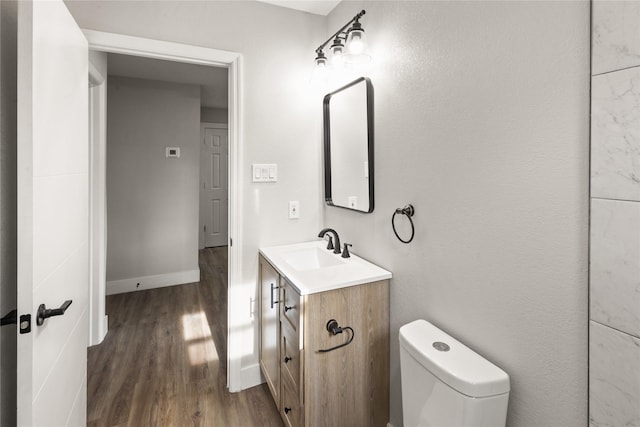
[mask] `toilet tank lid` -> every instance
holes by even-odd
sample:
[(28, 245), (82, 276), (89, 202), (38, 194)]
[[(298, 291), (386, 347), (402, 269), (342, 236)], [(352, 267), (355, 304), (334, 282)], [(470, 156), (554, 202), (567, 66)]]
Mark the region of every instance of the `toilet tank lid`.
[(484, 397), (506, 393), (510, 391), (509, 377), (504, 371), (469, 348), (425, 320), (416, 320), (401, 327), (399, 337), (401, 347), (403, 348), (424, 367), (440, 380), (461, 393), (471, 397)]

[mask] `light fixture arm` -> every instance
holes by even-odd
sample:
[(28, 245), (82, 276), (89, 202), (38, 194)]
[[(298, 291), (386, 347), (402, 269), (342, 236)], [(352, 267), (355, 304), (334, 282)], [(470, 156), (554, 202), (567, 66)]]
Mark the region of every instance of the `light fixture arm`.
[(328, 43), (332, 41), (342, 33), (354, 22), (359, 20), (366, 12), (367, 11), (363, 10), (361, 12), (356, 15), (340, 29), (330, 37), (315, 50), (317, 54), (320, 54)]

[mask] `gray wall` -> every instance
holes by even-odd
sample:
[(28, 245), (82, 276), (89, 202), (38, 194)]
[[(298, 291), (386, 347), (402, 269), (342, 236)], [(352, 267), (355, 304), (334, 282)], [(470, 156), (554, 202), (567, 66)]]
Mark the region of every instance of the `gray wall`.
[[(80, 27), (236, 51), (243, 54), (243, 178), (242, 201), (244, 212), (242, 294), (254, 299), (259, 246), (314, 239), (320, 225), (335, 226), (358, 253), (394, 272), (391, 293), (391, 333), (392, 423), (402, 426), (397, 331), (402, 324), (419, 317), (429, 319), (506, 370), (512, 379), (509, 426), (584, 426), (587, 420), (587, 281), (589, 10), (588, 2), (344, 2), (329, 17), (329, 26), (324, 18), (251, 2), (67, 2)], [(368, 11), (363, 21), (374, 57), (368, 74), (373, 80), (376, 103), (376, 212), (366, 215), (321, 206), (321, 106), (323, 91), (308, 86), (313, 50), (330, 33), (363, 7)], [(395, 239), (389, 223), (393, 209), (410, 202), (416, 206), (417, 235), (413, 243), (405, 246)], [(235, 307), (246, 320), (246, 353), (242, 359), (243, 369), (257, 362), (256, 318), (247, 307)], [(250, 163), (279, 163), (279, 183), (270, 185), (250, 183)], [(301, 220), (287, 221), (287, 200), (300, 200)], [(251, 22), (250, 31), (237, 23)]]
[[(315, 49), (326, 35), (326, 21), (323, 17), (256, 2), (218, 1), (209, 2), (169, 1), (68, 1), (67, 6), (80, 26), (84, 28), (189, 44), (242, 53), (242, 128), (243, 150), (240, 154), (243, 163), (241, 197), (243, 236), (231, 236), (242, 243), (242, 269), (235, 293), (246, 302), (242, 307), (232, 307), (242, 323), (244, 349), (240, 350), (242, 369), (258, 373), (258, 342), (256, 305), (252, 303), (257, 297), (258, 248), (263, 246), (313, 240), (320, 228), (321, 128), (321, 115), (317, 108), (317, 100), (311, 96), (316, 90), (309, 82)], [(251, 182), (251, 163), (278, 163), (278, 182), (268, 184)], [(287, 216), (289, 200), (298, 200), (300, 204), (300, 220), (289, 220)]]
[(595, 426), (639, 425), (640, 421), (640, 183), (640, 38), (640, 2), (593, 2), (592, 82), (591, 207), (591, 243), (590, 282), (591, 286), (590, 341), (590, 425)]
[[(109, 76), (107, 90), (107, 220), (109, 224), (107, 238), (107, 282), (145, 276), (166, 274), (198, 269), (198, 257), (200, 90), (198, 86)], [(165, 149), (169, 146), (181, 147), (181, 158), (165, 158)]]
[[(16, 168), (17, 110), (17, 60), (16, 53), (17, 31), (17, 3), (2, 0), (0, 4), (0, 317), (16, 307), (16, 261), (17, 242), (16, 229), (16, 198), (17, 172)], [(16, 419), (16, 360), (17, 342), (16, 327), (5, 326), (0, 329), (0, 425), (15, 425)]]
[(202, 107), (200, 111), (201, 111), (201, 122), (210, 123), (228, 124), (228, 109)]
[[(353, 252), (391, 270), (391, 424), (402, 426), (398, 327), (419, 317), (429, 320), (504, 369), (511, 379), (508, 426), (581, 427), (587, 425), (587, 284), (589, 112), (589, 2), (363, 2), (342, 2), (330, 15), (328, 31), (337, 28), (360, 9), (367, 9), (363, 22), (374, 59), (369, 72), (375, 91), (376, 209), (371, 215), (324, 207), (324, 224), (340, 231), (342, 240), (353, 244)], [(415, 206), (416, 237), (410, 245), (401, 244), (394, 236), (390, 222), (394, 209), (409, 203)]]

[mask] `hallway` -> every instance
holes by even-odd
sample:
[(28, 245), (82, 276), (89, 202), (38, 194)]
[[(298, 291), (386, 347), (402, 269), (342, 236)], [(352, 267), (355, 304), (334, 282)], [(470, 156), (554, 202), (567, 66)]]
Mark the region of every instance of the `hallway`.
[(206, 248), (198, 253), (202, 280), (197, 283), (108, 296), (106, 310), (109, 317), (109, 331), (103, 343), (88, 349), (88, 384), (87, 423), (88, 427), (109, 426), (282, 426), (281, 419), (265, 384), (237, 393), (229, 393), (226, 387), (227, 279), (227, 247)]

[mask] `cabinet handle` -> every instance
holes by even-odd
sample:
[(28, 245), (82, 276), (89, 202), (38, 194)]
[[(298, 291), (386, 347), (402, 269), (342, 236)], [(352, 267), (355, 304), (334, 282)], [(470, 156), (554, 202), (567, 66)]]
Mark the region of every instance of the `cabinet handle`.
[(279, 288), (277, 287), (275, 287), (274, 283), (271, 283), (271, 296), (270, 305), (271, 309), (273, 309), (275, 304), (279, 303), (281, 301), (274, 301), (274, 290)]
[(287, 414), (292, 411), (292, 408), (286, 407), (284, 409), (285, 414)]
[(291, 359), (292, 361), (292, 358), (287, 356), (285, 356), (284, 361), (284, 363), (288, 363)]
[(287, 312), (295, 307), (290, 306), (286, 306), (285, 304), (284, 309), (284, 311)]

